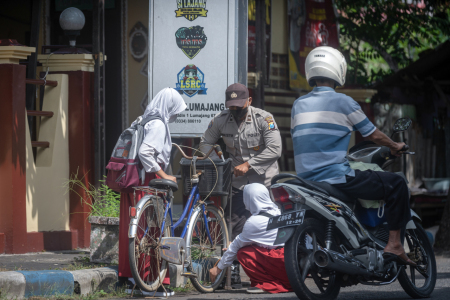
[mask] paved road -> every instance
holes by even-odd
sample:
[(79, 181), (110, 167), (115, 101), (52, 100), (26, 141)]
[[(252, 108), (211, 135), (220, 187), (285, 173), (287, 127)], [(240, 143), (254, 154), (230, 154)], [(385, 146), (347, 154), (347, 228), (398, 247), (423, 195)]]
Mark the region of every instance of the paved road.
[[(360, 285), (341, 289), (338, 299), (353, 300), (351, 299), (364, 300), (371, 300), (388, 299), (392, 300), (407, 299), (411, 299), (403, 290), (398, 282), (392, 284), (384, 287), (373, 287)], [(294, 293), (278, 294), (273, 295), (267, 294), (254, 295), (246, 294), (244, 290), (235, 290), (231, 291), (217, 291), (212, 294), (204, 294), (192, 293), (188, 295), (184, 295), (178, 294), (169, 298), (171, 299), (182, 300), (211, 299), (218, 299), (222, 300), (231, 299), (237, 300), (244, 299), (288, 299), (293, 300), (298, 299)], [(450, 299), (450, 256), (437, 256), (438, 277), (436, 287), (432, 295), (431, 299), (436, 300), (446, 300)]]

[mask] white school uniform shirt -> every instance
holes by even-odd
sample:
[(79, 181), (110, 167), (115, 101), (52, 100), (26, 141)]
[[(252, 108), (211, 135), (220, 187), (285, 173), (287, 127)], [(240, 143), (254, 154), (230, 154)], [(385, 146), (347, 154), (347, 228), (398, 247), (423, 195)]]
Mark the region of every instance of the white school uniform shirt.
[(285, 245), (283, 244), (274, 245), (277, 234), (277, 229), (266, 231), (269, 218), (258, 214), (261, 212), (265, 212), (274, 216), (280, 215), (281, 213), (275, 203), (273, 203), (270, 197), (269, 192), (264, 185), (257, 183), (245, 185), (243, 199), (246, 209), (250, 211), (252, 215), (245, 223), (242, 233), (238, 235), (230, 245), (217, 266), (222, 270), (232, 265), (237, 256), (237, 252), (242, 248), (249, 245), (255, 245), (269, 249), (274, 249)]

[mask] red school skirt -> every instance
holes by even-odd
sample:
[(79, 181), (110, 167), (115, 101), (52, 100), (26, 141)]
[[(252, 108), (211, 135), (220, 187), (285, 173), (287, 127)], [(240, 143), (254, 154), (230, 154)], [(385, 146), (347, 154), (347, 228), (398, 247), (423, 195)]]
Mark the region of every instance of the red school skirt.
[(274, 249), (269, 249), (254, 245), (250, 245), (242, 248), (237, 252), (237, 257), (245, 272), (251, 281), (251, 286), (259, 288), (270, 293), (277, 293), (292, 292), (293, 290), (290, 284), (285, 270), (284, 253), (284, 248)]
[[(119, 273), (119, 277), (132, 277), (129, 261), (129, 240), (128, 235), (130, 219), (129, 212), (129, 207), (133, 205), (133, 193), (121, 193), (120, 208), (119, 236), (119, 264), (118, 269)], [(148, 186), (149, 183), (152, 179), (161, 178), (154, 173), (147, 173), (144, 186)], [(167, 285), (171, 283), (170, 282), (169, 268), (167, 268), (166, 276), (163, 281), (163, 284)], [(145, 194), (141, 191), (136, 191), (136, 204)], [(148, 257), (148, 261), (145, 262), (146, 268), (151, 268), (152, 261)], [(146, 278), (145, 274), (141, 274), (142, 278)]]

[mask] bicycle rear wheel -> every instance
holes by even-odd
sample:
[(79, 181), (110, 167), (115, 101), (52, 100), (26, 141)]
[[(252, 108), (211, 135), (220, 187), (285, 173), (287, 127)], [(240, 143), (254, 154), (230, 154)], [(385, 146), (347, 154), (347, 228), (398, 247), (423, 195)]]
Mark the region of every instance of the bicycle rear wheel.
[[(160, 244), (160, 230), (164, 215), (164, 204), (162, 199), (158, 197), (150, 197), (142, 209), (138, 211), (138, 227), (135, 237), (129, 239), (129, 260), (132, 275), (138, 287), (142, 290), (148, 292), (153, 292), (161, 285), (166, 275), (168, 265), (166, 261), (161, 258), (159, 250)], [(168, 222), (166, 221), (165, 229), (161, 237), (170, 237), (170, 228)]]
[(193, 285), (199, 292), (206, 293), (213, 292), (220, 284), (224, 278), (226, 271), (222, 271), (213, 283), (209, 278), (209, 271), (222, 256), (224, 248), (228, 248), (228, 233), (225, 220), (223, 214), (216, 207), (210, 206), (206, 206), (204, 212), (202, 209), (192, 215), (188, 234), (186, 239), (187, 243), (187, 247), (190, 247), (190, 255), (187, 260), (189, 264), (188, 270), (197, 273), (198, 277), (190, 279)]

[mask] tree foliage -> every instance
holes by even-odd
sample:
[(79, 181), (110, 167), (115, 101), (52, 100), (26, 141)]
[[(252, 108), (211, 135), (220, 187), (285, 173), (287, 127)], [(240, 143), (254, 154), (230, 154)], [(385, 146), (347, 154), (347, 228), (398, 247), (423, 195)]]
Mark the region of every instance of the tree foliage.
[(396, 0), (392, 1), (382, 0), (335, 0), (339, 15), (341, 42), (341, 47), (349, 65), (349, 70), (347, 75), (349, 84), (362, 83), (369, 83), (380, 79), (406, 66), (418, 58), (418, 53), (423, 50), (434, 47), (447, 39), (450, 34), (450, 11), (449, 7), (450, 1), (434, 0), (414, 1), (406, 1)]

